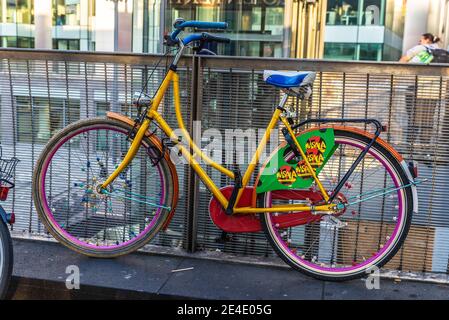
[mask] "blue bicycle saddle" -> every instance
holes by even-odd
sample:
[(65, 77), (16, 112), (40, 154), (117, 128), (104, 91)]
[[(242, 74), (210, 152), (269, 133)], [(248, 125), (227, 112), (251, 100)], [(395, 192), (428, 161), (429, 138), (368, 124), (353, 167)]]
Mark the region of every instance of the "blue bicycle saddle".
[(291, 88), (303, 86), (309, 84), (313, 84), (316, 76), (316, 72), (311, 72), (305, 71), (301, 72), (289, 71), (282, 71), (264, 70), (264, 81), (267, 83), (277, 87), (284, 88)]

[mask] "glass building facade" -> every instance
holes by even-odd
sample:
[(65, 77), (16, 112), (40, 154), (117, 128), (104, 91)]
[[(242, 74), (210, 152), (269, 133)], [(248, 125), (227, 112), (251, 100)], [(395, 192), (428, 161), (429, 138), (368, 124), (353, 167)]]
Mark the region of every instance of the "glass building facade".
[(34, 21), (34, 0), (0, 0), (0, 20), (1, 24), (0, 43), (2, 47), (10, 47), (27, 48), (34, 47), (33, 27)]
[(285, 0), (229, 0), (201, 1), (179, 0), (170, 0), (166, 13), (166, 27), (169, 28), (173, 20), (179, 17), (189, 20), (224, 21), (228, 22), (229, 26), (224, 35), (231, 39), (231, 44), (212, 49), (217, 49), (218, 53), (229, 55), (283, 57), (283, 52)]
[(326, 21), (326, 32), (324, 48), (324, 58), (340, 60), (368, 60), (372, 61), (393, 60), (399, 60), (402, 50), (402, 41), (404, 30), (404, 10), (406, 2), (401, 0), (328, 0), (327, 4)]
[[(95, 15), (95, 0), (49, 0), (52, 8), (51, 17), (51, 21), (52, 49), (73, 50), (92, 50), (94, 47), (92, 41), (92, 20)], [(35, 8), (48, 0), (0, 0), (0, 43), (2, 47), (35, 48), (35, 30), (36, 26), (35, 17)]]
[[(231, 45), (212, 48), (221, 54), (234, 55), (283, 57), (283, 42), (285, 38), (284, 22), (285, 4), (284, 0), (212, 0), (208, 1), (174, 0), (169, 1), (153, 0), (131, 0), (132, 6), (132, 51), (153, 53), (162, 52), (162, 33), (171, 31), (172, 21), (177, 18), (194, 19), (212, 21), (228, 21), (230, 26), (225, 35), (233, 40)], [(95, 50), (95, 38), (96, 28), (103, 28), (95, 24), (96, 11), (102, 11), (103, 7), (111, 6), (111, 2), (106, 0), (51, 0), (52, 38), (52, 48), (64, 50)], [(0, 32), (1, 46), (6, 47), (35, 48), (35, 36), (34, 6), (40, 4), (34, 0), (0, 0), (0, 19), (2, 28)], [(114, 30), (110, 29), (111, 35)]]
[(52, 0), (52, 9), (53, 49), (68, 50), (94, 50), (94, 44), (92, 40), (92, 33), (93, 31), (92, 20), (95, 16), (95, 1), (91, 0), (86, 1), (80, 0)]
[(284, 0), (170, 0), (166, 1), (155, 0), (134, 1), (133, 10), (133, 52), (161, 52), (162, 35), (171, 31), (173, 22), (177, 18), (183, 18), (187, 20), (222, 21), (228, 22), (229, 28), (219, 34), (231, 38), (231, 44), (223, 45), (211, 45), (210, 49), (220, 54), (229, 55), (256, 56), (281, 57), (287, 55), (283, 50), (283, 43), (286, 39), (284, 25), (286, 4)]
[[(405, 0), (328, 0), (318, 1), (325, 14), (324, 50), (322, 50), (323, 39), (306, 43), (307, 31), (302, 36), (298, 28), (306, 21), (310, 23), (307, 10), (296, 10), (299, 2), (308, 7), (311, 3), (304, 0), (130, 0), (118, 2), (120, 10), (119, 20), (126, 23), (119, 24), (119, 41), (123, 51), (151, 53), (161, 53), (164, 49), (162, 43), (163, 35), (171, 31), (173, 20), (181, 17), (187, 20), (224, 21), (229, 23), (229, 29), (216, 33), (231, 39), (231, 44), (211, 44), (209, 49), (223, 55), (279, 57), (300, 57), (295, 48), (302, 46), (321, 46), (321, 53), (312, 56), (330, 59), (359, 60), (398, 60), (401, 54), (404, 29), (404, 12)], [(114, 11), (114, 1), (105, 0), (0, 0), (0, 43), (2, 47), (35, 48), (35, 8), (45, 2), (51, 2), (51, 43), (48, 48), (67, 50), (111, 51), (118, 49), (114, 44)]]

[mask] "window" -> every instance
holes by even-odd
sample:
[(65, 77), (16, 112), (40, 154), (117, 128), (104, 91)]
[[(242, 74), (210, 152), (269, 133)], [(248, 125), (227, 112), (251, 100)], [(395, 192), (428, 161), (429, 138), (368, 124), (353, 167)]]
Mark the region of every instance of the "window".
[(384, 20), (385, 6), (386, 0), (329, 0), (327, 8), (326, 21), (326, 25), (384, 25)]
[(80, 0), (54, 0), (54, 8), (53, 25), (60, 26), (66, 25), (75, 26), (80, 26)]
[(380, 61), (382, 58), (382, 45), (380, 44), (360, 44), (360, 47), (359, 60), (372, 61)]
[(79, 100), (58, 98), (52, 98), (36, 97), (16, 96), (17, 114), (18, 142), (31, 142), (46, 143), (50, 137), (60, 129), (66, 126), (70, 123), (80, 119), (80, 104)]
[(396, 35), (403, 38), (405, 19), (405, 4), (390, 0), (386, 2), (385, 17), (384, 19), (386, 28), (390, 30)]
[(6, 23), (30, 24), (34, 24), (34, 0), (6, 0)]
[(33, 37), (17, 37), (17, 48), (34, 48), (34, 44), (35, 40)]
[(1, 47), (22, 48), (34, 48), (34, 38), (30, 37), (21, 37), (11, 36), (8, 36), (4, 37), (0, 37), (0, 45)]
[(276, 7), (270, 8), (270, 7), (266, 9), (265, 30), (266, 31), (270, 31), (271, 35), (282, 35), (284, 26), (284, 8), (280, 7)]
[(326, 24), (331, 25), (358, 25), (358, 20), (359, 0), (328, 0), (328, 6), (326, 18)]
[(339, 60), (353, 60), (356, 58), (356, 54), (357, 44), (353, 43), (325, 43), (324, 52), (324, 58), (326, 59)]
[(365, 0), (361, 14), (362, 19), (361, 24), (364, 25), (384, 25), (385, 0)]
[(80, 40), (76, 39), (53, 39), (53, 49), (66, 50), (79, 50), (80, 48)]
[(324, 54), (324, 59), (339, 60), (357, 60), (374, 61), (378, 61), (382, 60), (383, 46), (382, 44), (372, 43), (361, 44), (351, 43), (325, 43)]
[(394, 48), (388, 45), (384, 44), (383, 55), (383, 61), (398, 61), (400, 58), (402, 54), (402, 51), (396, 48)]

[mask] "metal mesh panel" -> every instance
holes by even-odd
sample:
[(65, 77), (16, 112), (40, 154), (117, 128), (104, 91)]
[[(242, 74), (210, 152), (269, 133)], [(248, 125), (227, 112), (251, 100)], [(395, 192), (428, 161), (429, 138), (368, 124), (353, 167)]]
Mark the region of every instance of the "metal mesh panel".
[[(442, 71), (433, 66), (434, 77), (429, 70), (408, 69), (405, 73), (396, 66), (385, 66), (381, 64), (374, 69), (370, 64), (360, 64), (351, 67), (347, 64), (332, 66), (324, 62), (307, 62), (302, 70), (312, 70), (317, 72), (313, 96), (307, 101), (303, 102), (290, 98), (289, 102), (297, 112), (297, 120), (321, 117), (374, 118), (378, 119), (389, 129), (380, 136), (389, 142), (408, 160), (418, 160), (420, 178), (429, 178), (428, 182), (418, 187), (419, 201), (419, 213), (414, 216), (410, 233), (403, 247), (386, 268), (410, 271), (448, 272), (449, 245), (447, 241), (449, 236), (448, 217), (443, 195), (447, 192), (447, 143), (449, 138), (447, 128), (449, 111), (446, 111), (447, 99), (447, 77), (438, 75)], [(203, 131), (213, 126), (223, 133), (230, 128), (243, 129), (265, 128), (279, 99), (279, 92), (262, 81), (262, 69), (298, 70), (298, 62), (290, 60), (279, 61), (262, 59), (255, 61), (244, 59), (202, 58), (202, 111)], [(208, 215), (208, 192), (200, 190), (200, 206), (198, 212), (198, 247), (210, 250), (220, 250), (235, 254), (266, 256), (273, 254), (262, 234), (238, 234), (224, 242), (218, 241), (223, 233), (210, 222)], [(233, 183), (217, 174), (213, 176), (215, 182), (224, 185)], [(353, 126), (374, 131), (362, 124)], [(246, 164), (239, 164), (242, 173), (246, 168)]]
[[(31, 195), (31, 184), (33, 167), (46, 142), (58, 130), (77, 120), (105, 115), (107, 111), (121, 112), (132, 118), (137, 114), (132, 102), (133, 92), (140, 92), (145, 80), (160, 57), (154, 57), (145, 57), (144, 63), (134, 64), (80, 61), (24, 60), (2, 59), (1, 100), (2, 104), (1, 113), (2, 125), (1, 140), (4, 154), (18, 157), (20, 161), (16, 169), (16, 186), (9, 200), (4, 203), (5, 209), (16, 213), (16, 222), (13, 228), (14, 233), (37, 234), (50, 237), (45, 231), (36, 214)], [(159, 234), (150, 244), (177, 247), (184, 246), (186, 237), (185, 229), (186, 221), (186, 189), (188, 166), (177, 166), (180, 185), (180, 197), (176, 214), (167, 231)], [(190, 84), (191, 70), (187, 67), (181, 67), (179, 71), (184, 112), (188, 119), (190, 104)], [(160, 109), (168, 123), (176, 128), (172, 94), (170, 89)], [(165, 66), (157, 68), (148, 83), (147, 93), (151, 94), (156, 91), (165, 73)]]
[[(279, 92), (264, 82), (260, 72), (240, 68), (220, 70), (216, 70), (212, 68), (206, 68), (202, 71), (202, 86), (201, 119), (204, 131), (210, 128), (218, 129), (221, 134), (221, 138), (223, 142), (221, 159), (214, 159), (232, 168), (239, 168), (243, 173), (256, 149), (248, 147), (251, 143), (254, 147), (257, 135), (261, 135), (269, 122), (279, 99)], [(249, 255), (272, 255), (272, 250), (262, 232), (256, 233), (234, 234), (230, 240), (223, 241), (224, 234), (212, 224), (209, 217), (208, 208), (210, 194), (204, 186), (199, 189), (198, 228), (198, 248), (217, 249), (226, 252)], [(233, 181), (212, 169), (206, 170), (218, 186), (233, 185)], [(267, 147), (266, 156), (279, 144), (275, 138)], [(252, 184), (256, 175), (253, 175)]]

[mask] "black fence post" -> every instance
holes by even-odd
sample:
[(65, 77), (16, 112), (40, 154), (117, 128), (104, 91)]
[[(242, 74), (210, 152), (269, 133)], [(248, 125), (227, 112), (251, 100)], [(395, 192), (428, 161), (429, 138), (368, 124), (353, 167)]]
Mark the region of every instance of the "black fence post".
[[(187, 194), (187, 244), (186, 249), (190, 252), (195, 252), (197, 243), (197, 227), (199, 200), (199, 179), (192, 168), (193, 167), (189, 167), (188, 174), (188, 179), (187, 183), (188, 187)], [(201, 94), (198, 92), (202, 89), (201, 76), (200, 78), (201, 73), (200, 58), (195, 55), (192, 56), (191, 83), (191, 106), (189, 124), (189, 133), (194, 141), (198, 141), (196, 135), (198, 133), (194, 125), (195, 121), (201, 120), (201, 113), (200, 109), (201, 103)], [(189, 151), (193, 154), (193, 150)]]

